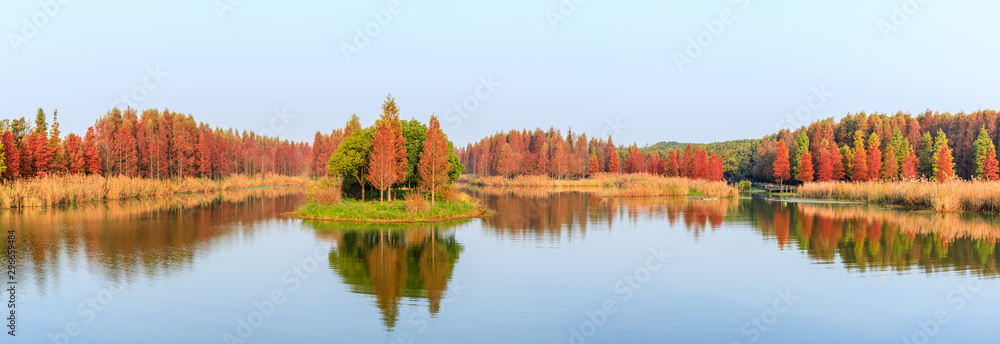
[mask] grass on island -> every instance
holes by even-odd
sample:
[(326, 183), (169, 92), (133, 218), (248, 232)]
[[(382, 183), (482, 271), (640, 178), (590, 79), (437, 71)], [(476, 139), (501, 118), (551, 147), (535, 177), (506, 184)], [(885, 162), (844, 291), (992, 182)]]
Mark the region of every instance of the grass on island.
[(739, 190), (722, 181), (695, 180), (686, 178), (657, 176), (645, 173), (633, 174), (614, 174), (602, 173), (593, 175), (584, 179), (553, 179), (547, 176), (519, 176), (510, 178), (499, 176), (480, 176), (470, 175), (462, 177), (465, 183), (476, 186), (505, 187), (583, 188), (594, 188), (596, 192), (609, 196), (684, 196), (688, 195), (718, 198), (725, 197), (735, 197), (739, 195)]
[(407, 192), (405, 198), (381, 202), (377, 199), (363, 201), (359, 200), (342, 198), (339, 180), (323, 180), (310, 186), (307, 202), (290, 215), (304, 219), (349, 222), (417, 222), (444, 221), (483, 216), (487, 210), (479, 205), (476, 199), (452, 189), (444, 189), (439, 193), (432, 207), (425, 194), (413, 191)]
[(212, 192), (224, 190), (266, 186), (306, 185), (312, 182), (308, 177), (267, 174), (258, 176), (234, 175), (223, 179), (195, 178), (153, 179), (121, 176), (77, 175), (52, 176), (16, 181), (0, 186), (0, 208), (39, 207), (102, 200), (114, 200), (149, 197), (177, 194), (188, 194)]
[(855, 201), (879, 204), (926, 208), (942, 211), (1000, 212), (1000, 181), (967, 181), (957, 180), (943, 183), (931, 181), (877, 182), (826, 182), (806, 183), (799, 187), (797, 196), (805, 198), (848, 201)]

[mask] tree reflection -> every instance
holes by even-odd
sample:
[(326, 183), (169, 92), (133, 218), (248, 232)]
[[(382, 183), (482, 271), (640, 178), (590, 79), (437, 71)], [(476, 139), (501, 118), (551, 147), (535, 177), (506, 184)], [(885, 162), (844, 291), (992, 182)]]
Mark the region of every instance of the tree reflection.
[(724, 199), (706, 200), (694, 197), (653, 197), (609, 198), (584, 190), (571, 191), (506, 188), (479, 188), (472, 191), (495, 211), (495, 215), (483, 221), (485, 229), (501, 237), (556, 241), (570, 240), (585, 235), (588, 230), (624, 227), (620, 220), (632, 225), (640, 220), (665, 221), (671, 225), (681, 225), (697, 239), (706, 230), (720, 228), (725, 221), (732, 225), (749, 224), (767, 239), (775, 242), (778, 249), (797, 249), (805, 252), (818, 263), (831, 264), (840, 261), (851, 271), (891, 270), (903, 272), (917, 268), (926, 273), (955, 270), (995, 276), (1000, 259), (997, 254), (1000, 231), (1000, 217), (970, 213), (942, 213), (881, 208), (874, 206), (851, 204), (776, 202), (746, 199)]
[(606, 197), (594, 192), (577, 190), (573, 191), (540, 191), (536, 189), (504, 188), (477, 188), (474, 193), (495, 212), (493, 216), (483, 220), (485, 228), (501, 237), (530, 238), (537, 240), (561, 240), (565, 238), (571, 240), (576, 236), (585, 236), (588, 229), (597, 228), (610, 229), (617, 220), (625, 220), (632, 224), (642, 220), (667, 219), (672, 226), (680, 220), (696, 239), (707, 229), (717, 229), (721, 227), (727, 214), (738, 208), (739, 202), (735, 199), (718, 199), (706, 200), (688, 197)]
[(765, 238), (774, 238), (780, 248), (786, 247), (789, 235), (795, 239), (793, 244), (820, 263), (834, 263), (837, 254), (848, 269), (862, 272), (890, 270), (904, 272), (916, 267), (927, 273), (946, 271), (971, 271), (983, 275), (996, 275), (999, 260), (997, 254), (1000, 231), (1000, 219), (994, 216), (966, 213), (939, 213), (880, 208), (875, 206), (814, 203), (785, 203), (754, 200), (743, 202), (746, 212), (756, 218), (752, 223)]
[(375, 305), (379, 310), (383, 324), (389, 332), (395, 327), (399, 317), (400, 305), (404, 297), (414, 299), (427, 299), (429, 315), (434, 318), (441, 309), (441, 304), (447, 292), (448, 283), (463, 247), (454, 239), (454, 233), (447, 230), (458, 223), (402, 225), (372, 225), (315, 221), (304, 221), (316, 230), (319, 237), (332, 239), (336, 244), (329, 254), (330, 267), (338, 274), (353, 293), (373, 296)]
[(60, 272), (77, 269), (80, 260), (115, 283), (131, 283), (144, 276), (148, 278), (159, 277), (190, 268), (199, 252), (209, 249), (216, 240), (236, 234), (252, 235), (253, 224), (266, 219), (278, 218), (281, 213), (293, 210), (306, 197), (303, 189), (281, 187), (224, 191), (220, 193), (83, 203), (54, 208), (20, 208), (0, 211), (0, 225), (17, 230), (18, 266), (37, 287), (31, 287), (43, 294), (51, 287), (57, 286)]

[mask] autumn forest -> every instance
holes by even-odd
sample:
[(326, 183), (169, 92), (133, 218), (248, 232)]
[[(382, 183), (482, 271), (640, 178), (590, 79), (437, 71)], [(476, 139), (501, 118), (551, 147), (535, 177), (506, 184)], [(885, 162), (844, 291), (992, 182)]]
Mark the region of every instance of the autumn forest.
[(565, 135), (557, 128), (500, 132), (455, 150), (433, 115), (429, 127), (415, 119), (400, 119), (400, 111), (391, 94), (381, 106), (382, 114), (373, 126), (363, 127), (358, 116), (353, 114), (343, 127), (316, 133), (313, 142), (297, 142), (196, 122), (193, 116), (165, 110), (111, 109), (82, 135), (60, 133), (57, 111), (50, 117), (40, 108), (32, 122), (24, 118), (0, 120), (0, 174), (5, 182), (43, 179), (50, 176), (91, 175), (155, 179), (196, 178), (219, 179), (237, 175), (277, 175), (318, 178), (339, 177), (339, 193), (364, 200), (373, 188), (381, 201), (394, 199), (394, 189), (416, 190), (433, 204), (437, 192), (458, 179), (461, 173), (498, 177), (539, 176), (563, 180), (581, 179), (598, 174), (640, 174), (734, 183), (745, 180), (794, 184), (833, 181), (859, 182), (933, 180), (998, 180), (997, 142), (1000, 138), (1000, 115), (992, 110), (953, 114), (943, 113), (849, 114), (838, 120), (827, 118), (793, 130), (784, 129), (759, 139), (699, 144), (663, 142), (652, 145), (616, 145), (611, 138), (595, 138), (568, 130)]

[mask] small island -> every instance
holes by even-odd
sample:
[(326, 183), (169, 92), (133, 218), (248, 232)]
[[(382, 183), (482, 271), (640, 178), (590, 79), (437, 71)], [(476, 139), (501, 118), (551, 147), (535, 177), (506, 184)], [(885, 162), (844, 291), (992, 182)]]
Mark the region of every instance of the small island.
[[(448, 221), (482, 216), (488, 212), (478, 200), (451, 187), (464, 170), (452, 144), (441, 129), (438, 119), (432, 115), (427, 126), (414, 119), (399, 120), (399, 109), (390, 94), (383, 103), (381, 118), (372, 126), (363, 129), (357, 116), (353, 115), (344, 128), (328, 136), (317, 134), (318, 150), (330, 149), (327, 165), (328, 176), (310, 185), (307, 202), (290, 215), (302, 219), (345, 222), (399, 223)], [(337, 137), (343, 137), (343, 141), (335, 142)], [(377, 190), (377, 197), (370, 189)]]

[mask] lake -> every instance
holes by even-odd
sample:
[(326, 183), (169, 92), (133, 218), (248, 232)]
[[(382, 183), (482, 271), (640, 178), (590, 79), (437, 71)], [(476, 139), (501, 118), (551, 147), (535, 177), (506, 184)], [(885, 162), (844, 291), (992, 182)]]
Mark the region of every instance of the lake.
[(491, 217), (450, 223), (410, 225), (370, 225), (303, 221), (282, 216), (305, 200), (303, 189), (266, 188), (156, 199), (77, 204), (58, 209), (27, 209), (0, 211), (0, 224), (16, 230), (16, 340), (27, 343), (844, 343), (977, 343), (998, 341), (998, 285), (1000, 218), (973, 214), (940, 214), (853, 204), (798, 203), (748, 199), (702, 199), (690, 197), (606, 198), (582, 192), (527, 189), (470, 189), (496, 213)]

